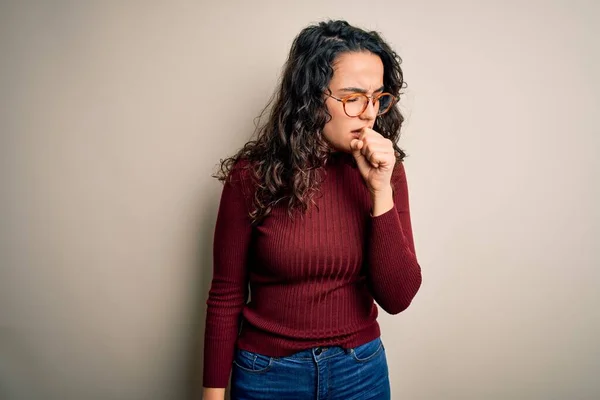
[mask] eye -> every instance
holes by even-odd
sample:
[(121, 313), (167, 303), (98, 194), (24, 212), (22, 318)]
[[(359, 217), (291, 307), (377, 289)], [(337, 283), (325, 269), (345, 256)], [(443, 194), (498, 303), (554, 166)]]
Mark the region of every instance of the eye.
[(361, 94), (359, 93), (355, 93), (350, 95), (345, 98), (347, 103), (350, 103), (362, 101), (364, 98), (365, 97)]

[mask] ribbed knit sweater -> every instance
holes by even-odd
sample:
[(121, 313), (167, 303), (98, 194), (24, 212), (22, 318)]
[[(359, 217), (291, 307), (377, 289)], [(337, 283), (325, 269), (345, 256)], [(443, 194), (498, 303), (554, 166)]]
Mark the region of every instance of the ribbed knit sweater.
[(384, 214), (373, 217), (371, 196), (351, 154), (338, 153), (331, 156), (324, 168), (324, 180), (308, 212), (291, 218), (283, 201), (259, 224), (253, 227), (249, 218), (254, 192), (254, 184), (245, 161), (238, 162), (223, 188), (216, 224), (213, 249), (214, 255), (213, 278), (207, 302), (203, 387), (226, 388), (230, 375), (235, 347), (274, 357), (290, 355), (298, 351), (318, 346), (356, 347), (378, 337), (380, 333), (375, 302), (388, 313), (396, 314), (407, 308), (421, 285), (421, 270), (416, 258), (412, 234), (407, 183), (403, 163), (397, 162), (392, 178), (394, 190), (394, 207)]

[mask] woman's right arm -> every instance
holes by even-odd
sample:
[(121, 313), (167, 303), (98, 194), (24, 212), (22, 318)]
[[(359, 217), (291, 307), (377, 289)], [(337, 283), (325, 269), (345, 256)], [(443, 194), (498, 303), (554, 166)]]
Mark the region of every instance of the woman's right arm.
[(239, 325), (239, 317), (247, 300), (248, 286), (247, 258), (252, 232), (251, 222), (247, 212), (249, 204), (245, 195), (249, 182), (245, 175), (249, 172), (236, 165), (232, 171), (231, 177), (224, 185), (218, 212), (213, 243), (213, 276), (208, 298), (204, 346), (204, 360), (203, 383), (204, 391), (205, 399), (219, 398), (228, 384), (231, 371)]
[(225, 396), (225, 389), (223, 388), (204, 388), (203, 391), (203, 395), (202, 400), (224, 400)]

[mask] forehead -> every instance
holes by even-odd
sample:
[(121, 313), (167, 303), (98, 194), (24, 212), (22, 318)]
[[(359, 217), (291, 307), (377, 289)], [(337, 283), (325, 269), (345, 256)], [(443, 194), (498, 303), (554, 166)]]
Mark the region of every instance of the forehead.
[(353, 52), (351, 53), (344, 53), (337, 57), (333, 66), (334, 73), (330, 85), (331, 89), (335, 90), (346, 87), (353, 87), (362, 88), (370, 91), (375, 90), (383, 85), (383, 78), (384, 68), (380, 57), (375, 54), (368, 52)]

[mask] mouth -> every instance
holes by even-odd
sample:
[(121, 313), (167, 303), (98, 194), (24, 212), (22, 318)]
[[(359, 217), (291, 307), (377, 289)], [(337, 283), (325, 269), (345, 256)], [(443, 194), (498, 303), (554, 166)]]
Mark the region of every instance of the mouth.
[(355, 129), (351, 131), (352, 134), (357, 137), (361, 134), (362, 130), (366, 127), (362, 127), (362, 128)]

